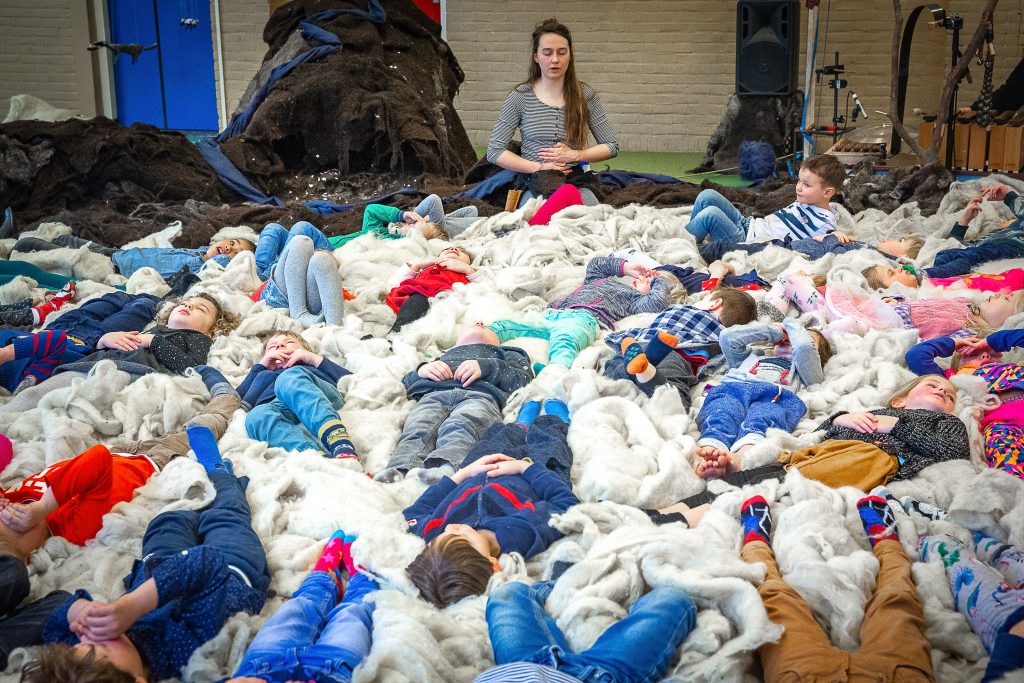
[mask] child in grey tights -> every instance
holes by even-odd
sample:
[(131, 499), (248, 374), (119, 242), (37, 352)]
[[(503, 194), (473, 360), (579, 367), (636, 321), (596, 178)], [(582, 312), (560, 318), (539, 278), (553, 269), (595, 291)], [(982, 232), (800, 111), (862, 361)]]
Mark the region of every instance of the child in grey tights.
[(344, 303), (341, 279), (338, 265), (331, 251), (315, 249), (313, 239), (304, 235), (294, 235), (288, 241), (272, 270), (269, 279), (259, 298), (272, 308), (287, 308), (291, 317), (307, 327), (320, 323), (339, 325), (343, 320)]

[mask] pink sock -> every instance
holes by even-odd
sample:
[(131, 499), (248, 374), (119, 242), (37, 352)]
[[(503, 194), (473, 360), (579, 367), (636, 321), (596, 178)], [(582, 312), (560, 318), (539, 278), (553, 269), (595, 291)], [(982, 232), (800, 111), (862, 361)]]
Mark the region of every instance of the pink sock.
[(560, 187), (543, 203), (529, 223), (530, 226), (545, 225), (549, 223), (553, 215), (565, 208), (572, 206), (583, 205), (582, 197), (577, 187), (567, 183)]

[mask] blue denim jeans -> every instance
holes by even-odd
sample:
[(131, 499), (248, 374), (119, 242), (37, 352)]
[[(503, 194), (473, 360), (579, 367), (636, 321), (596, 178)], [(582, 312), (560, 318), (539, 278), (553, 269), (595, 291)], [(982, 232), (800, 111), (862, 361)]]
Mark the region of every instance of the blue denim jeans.
[(573, 460), (573, 454), (567, 443), (568, 425), (556, 416), (544, 415), (536, 418), (528, 430), (516, 423), (498, 423), (491, 426), (466, 456), (460, 467), (465, 467), (481, 457), (495, 453), (502, 453), (519, 460), (527, 458), (555, 473), (571, 486), (570, 473)]
[(636, 601), (625, 618), (608, 628), (586, 652), (574, 653), (555, 621), (544, 609), (544, 604), (554, 585), (553, 580), (528, 586), (520, 582), (505, 583), (490, 594), (486, 609), (489, 634), (497, 665), (526, 662), (549, 666), (588, 683), (638, 683), (661, 680), (667, 672), (679, 646), (695, 625), (696, 607), (686, 593), (676, 588), (655, 588)]
[(338, 605), (337, 585), (331, 574), (324, 572), (311, 572), (293, 595), (260, 629), (247, 650), (234, 677), (258, 677), (268, 681), (311, 680), (350, 681), (353, 671), (365, 658), (371, 646), (372, 606), (364, 603), (364, 598), (379, 587), (377, 583), (361, 573), (351, 578), (346, 588), (343, 601)]
[[(218, 549), (228, 565), (241, 571), (248, 579), (253, 589), (265, 593), (271, 581), (264, 548), (251, 526), (251, 513), (245, 494), (248, 478), (239, 478), (225, 471), (214, 471), (208, 475), (216, 491), (213, 503), (200, 510), (178, 510), (161, 513), (150, 522), (143, 537), (142, 550), (143, 558), (156, 554), (175, 554), (199, 545), (209, 545)], [(132, 574), (125, 578), (126, 590), (132, 590), (146, 580), (145, 572), (140, 572), (144, 564), (137, 562)]]
[(709, 237), (713, 240), (724, 240), (731, 243), (737, 243), (745, 240), (750, 218), (745, 217), (723, 196), (715, 190), (706, 189), (699, 194), (695, 201), (690, 220), (686, 228), (699, 244)]
[(262, 280), (267, 280), (274, 265), (290, 239), (297, 235), (307, 236), (313, 241), (315, 249), (332, 251), (333, 249), (324, 233), (307, 221), (299, 221), (288, 230), (278, 223), (270, 223), (260, 232), (255, 252), (255, 257), (258, 277)]
[(310, 449), (324, 451), (324, 447), (317, 437), (320, 427), (329, 421), (338, 419), (338, 410), (343, 404), (343, 400), (336, 386), (318, 376), (309, 367), (295, 366), (286, 370), (279, 375), (274, 386), (276, 398), (269, 402), (257, 406), (248, 413), (245, 421), (247, 434), (250, 438), (267, 442), (271, 446), (298, 451)]
[(104, 334), (114, 331), (141, 331), (153, 320), (160, 302), (157, 297), (146, 294), (131, 295), (124, 292), (112, 292), (87, 302), (77, 309), (67, 312), (48, 325), (46, 329), (64, 331), (70, 336), (82, 341), (85, 346), (92, 348)]
[(768, 428), (776, 428), (792, 432), (806, 412), (806, 404), (794, 393), (768, 382), (758, 381), (726, 381), (710, 390), (697, 417), (701, 445), (711, 445), (727, 451), (739, 440), (753, 435), (755, 441), (764, 436)]

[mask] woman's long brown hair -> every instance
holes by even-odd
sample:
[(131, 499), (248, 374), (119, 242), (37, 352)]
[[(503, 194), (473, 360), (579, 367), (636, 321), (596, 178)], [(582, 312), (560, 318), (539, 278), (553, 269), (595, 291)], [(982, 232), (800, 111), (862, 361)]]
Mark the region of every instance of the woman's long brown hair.
[(540, 39), (545, 34), (551, 33), (559, 35), (567, 40), (570, 53), (570, 61), (565, 73), (563, 83), (565, 142), (575, 149), (581, 150), (587, 147), (589, 110), (582, 85), (576, 76), (573, 44), (570, 30), (554, 18), (549, 18), (537, 26), (532, 34), (531, 61), (527, 80), (524, 84), (533, 84), (541, 78), (540, 66), (532, 57), (538, 52)]

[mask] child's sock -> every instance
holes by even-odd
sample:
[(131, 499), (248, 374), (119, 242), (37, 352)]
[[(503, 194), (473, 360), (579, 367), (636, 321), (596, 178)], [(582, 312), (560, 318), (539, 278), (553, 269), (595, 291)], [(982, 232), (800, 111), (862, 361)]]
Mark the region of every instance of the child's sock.
[(204, 467), (208, 474), (217, 471), (230, 471), (224, 460), (222, 459), (216, 439), (212, 431), (207, 427), (198, 425), (186, 428), (186, 432), (189, 444), (196, 456), (197, 461)]
[(33, 324), (39, 325), (44, 323), (48, 316), (54, 313), (72, 300), (76, 291), (76, 285), (74, 281), (68, 281), (48, 302), (32, 308), (33, 316)]
[(13, 461), (13, 447), (11, 441), (4, 435), (0, 433), (0, 473)]
[(894, 514), (894, 520), (896, 514), (906, 514), (906, 510), (903, 508), (902, 504), (891, 492), (885, 485), (880, 485), (873, 488), (868, 495), (876, 496), (884, 499)]
[(565, 403), (557, 399), (551, 398), (543, 401), (543, 410), (545, 414), (555, 416), (559, 418), (567, 424), (570, 422), (569, 411), (568, 407)]
[(953, 594), (956, 609), (966, 616), (972, 629), (981, 639), (987, 650), (991, 650), (999, 633), (1007, 623), (1008, 619), (1024, 605), (1024, 597), (1021, 590), (1011, 588), (1002, 574), (982, 561), (966, 546), (954, 538), (946, 535), (935, 535), (922, 538), (920, 546), (922, 560), (928, 561), (938, 555), (944, 564)]
[(857, 506), (865, 531), (873, 547), (881, 540), (893, 540), (898, 541), (895, 525), (895, 515), (884, 498), (877, 496), (868, 496), (858, 501)]
[(318, 431), (318, 437), (328, 453), (334, 458), (357, 458), (356, 450), (343, 423), (337, 419), (332, 419), (322, 425)]
[(935, 521), (945, 520), (949, 514), (944, 510), (926, 502), (920, 501), (909, 496), (905, 496), (899, 500), (906, 513), (915, 512)]
[(666, 332), (659, 332), (655, 338), (648, 343), (645, 353), (647, 359), (649, 363), (656, 365), (666, 358), (668, 354), (673, 352), (679, 341), (676, 336)]
[(1024, 588), (1024, 551), (979, 532), (972, 531), (976, 554), (983, 561), (1001, 571), (1009, 585), (1016, 588)]
[(237, 393), (222, 373), (213, 367), (206, 365), (195, 366), (194, 370), (200, 375), (212, 398), (213, 397), (226, 394)]
[(761, 541), (768, 544), (771, 532), (772, 519), (769, 505), (763, 496), (755, 496), (744, 502), (741, 507), (740, 518), (744, 533), (743, 540), (744, 544), (755, 541)]
[(345, 535), (343, 530), (337, 530), (329, 539), (312, 571), (317, 572), (325, 572), (331, 574), (337, 584), (339, 597), (344, 593), (344, 583), (342, 574), (343, 558), (343, 550), (345, 543)]
[(364, 568), (355, 564), (352, 554), (352, 546), (358, 536), (350, 534), (345, 534), (341, 549), (341, 553), (342, 563), (348, 572), (350, 579)]
[(524, 402), (520, 409), (517, 418), (516, 423), (528, 429), (540, 412), (541, 402), (534, 400)]
[(628, 337), (621, 342), (621, 349), (624, 361), (624, 366), (627, 373), (634, 375), (644, 371), (648, 366), (648, 360), (636, 339)]

